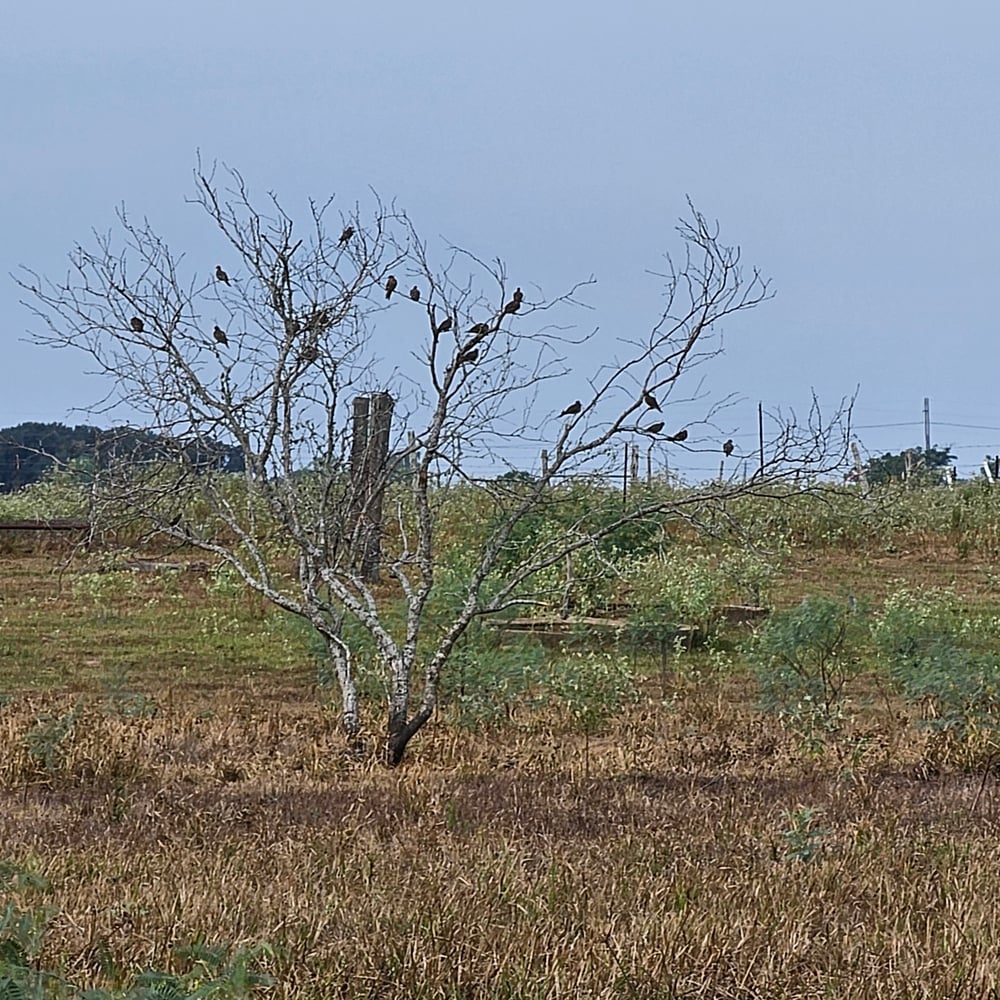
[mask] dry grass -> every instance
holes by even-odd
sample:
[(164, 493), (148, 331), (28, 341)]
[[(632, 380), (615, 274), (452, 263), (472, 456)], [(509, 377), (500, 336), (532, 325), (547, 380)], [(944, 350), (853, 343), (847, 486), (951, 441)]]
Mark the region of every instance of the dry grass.
[(774, 595), (776, 604), (785, 605), (797, 602), (805, 594), (822, 594), (838, 597), (851, 593), (878, 602), (890, 593), (902, 579), (912, 586), (950, 588), (974, 602), (996, 601), (998, 576), (995, 561), (978, 558), (962, 558), (956, 554), (954, 546), (936, 538), (917, 545), (902, 543), (891, 551), (875, 551), (864, 553), (824, 550), (797, 549), (793, 551)]
[[(0, 773), (0, 837), (7, 859), (39, 867), (52, 881), (57, 909), (42, 958), (79, 982), (172, 963), (172, 948), (198, 939), (237, 945), (267, 941), (278, 950), (272, 966), (282, 996), (845, 996), (985, 996), (994, 986), (1000, 921), (994, 907), (1000, 852), (995, 836), (1000, 800), (994, 781), (954, 774), (927, 777), (920, 739), (896, 734), (847, 777), (836, 765), (804, 767), (780, 730), (723, 699), (715, 728), (693, 733), (686, 713), (636, 710), (590, 747), (590, 778), (584, 778), (580, 740), (549, 726), (553, 736), (508, 732), (461, 743), (443, 726), (426, 736), (410, 765), (396, 773), (346, 758), (322, 713), (261, 689), (213, 702), (213, 712), (176, 704), (152, 719), (119, 719), (89, 707), (80, 713), (60, 764), (46, 772), (32, 763), (22, 741), (38, 714), (69, 711), (73, 704), (57, 697), (17, 700), (0, 717), (7, 755)], [(802, 805), (817, 809), (825, 834), (811, 863), (786, 858), (789, 816)]]
[[(805, 760), (791, 735), (753, 709), (755, 695), (745, 675), (689, 674), (648, 682), (645, 698), (585, 746), (561, 716), (529, 713), (504, 730), (471, 736), (438, 722), (416, 740), (407, 766), (392, 772), (347, 753), (314, 691), (301, 654), (267, 631), (264, 608), (212, 598), (196, 580), (180, 584), (185, 614), (170, 617), (171, 598), (148, 582), (97, 620), (81, 600), (56, 589), (44, 559), (6, 560), (2, 640), (9, 701), (0, 711), (0, 858), (45, 873), (54, 888), (44, 902), (55, 908), (38, 962), (84, 984), (123, 982), (137, 969), (175, 967), (174, 948), (199, 940), (233, 946), (270, 942), (276, 997), (977, 997), (996, 995), (999, 971), (1000, 795), (996, 779), (936, 767), (928, 736), (912, 727), (891, 698), (863, 705), (854, 734), (870, 738), (863, 755), (834, 748), (820, 761)], [(190, 624), (224, 610), (264, 638), (235, 648)], [(805, 808), (815, 809), (812, 861), (791, 858)], [(128, 689), (106, 690), (107, 668), (125, 662), (131, 668)], [(72, 726), (60, 741), (53, 726), (71, 716)], [(267, 669), (279, 653), (286, 670)]]

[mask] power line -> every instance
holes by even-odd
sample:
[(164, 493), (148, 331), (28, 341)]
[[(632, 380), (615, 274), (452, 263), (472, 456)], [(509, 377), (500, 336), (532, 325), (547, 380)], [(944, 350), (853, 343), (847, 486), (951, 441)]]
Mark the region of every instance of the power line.
[(872, 429), (879, 429), (901, 427), (908, 427), (921, 426), (921, 421), (906, 421), (908, 422), (861, 425), (853, 425), (857, 430)]
[(980, 425), (974, 425), (957, 423), (953, 423), (940, 421), (936, 421), (936, 426), (956, 427), (957, 428), (993, 431), (1000, 432), (1000, 427)]

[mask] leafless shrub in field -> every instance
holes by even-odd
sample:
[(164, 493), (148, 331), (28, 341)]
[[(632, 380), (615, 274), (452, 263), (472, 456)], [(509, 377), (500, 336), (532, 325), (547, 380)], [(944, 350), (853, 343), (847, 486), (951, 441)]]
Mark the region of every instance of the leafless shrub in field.
[[(744, 494), (779, 499), (796, 491), (796, 475), (823, 476), (843, 463), (849, 405), (825, 420), (815, 404), (804, 424), (785, 416), (752, 478), (711, 483), (686, 491), (650, 491), (622, 506), (608, 490), (608, 510), (521, 552), (511, 545), (517, 527), (535, 512), (561, 502), (565, 477), (605, 473), (619, 462), (622, 442), (659, 437), (677, 447), (702, 447), (686, 427), (667, 426), (673, 403), (703, 398), (698, 369), (718, 354), (717, 326), (770, 298), (769, 285), (694, 207), (677, 229), (682, 253), (661, 273), (665, 301), (648, 332), (624, 331), (601, 345), (602, 361), (581, 390), (575, 373), (580, 346), (599, 334), (575, 334), (568, 315), (588, 281), (550, 299), (526, 275), (516, 288), (505, 265), (453, 247), (434, 254), (404, 212), (375, 198), (369, 214), (356, 207), (331, 224), (332, 202), (311, 203), (302, 229), (273, 196), (259, 208), (238, 172), (228, 172), (229, 190), (198, 165), (195, 200), (222, 240), (218, 254), (196, 262), (172, 251), (149, 223), (119, 212), (120, 240), (107, 234), (73, 250), (68, 277), (53, 283), (27, 270), (19, 283), (42, 326), (37, 343), (80, 349), (109, 381), (106, 407), (121, 407), (150, 434), (145, 462), (125, 453), (99, 475), (97, 508), (111, 519), (140, 519), (162, 536), (212, 552), (265, 598), (308, 621), (324, 639), (341, 688), (343, 729), (354, 738), (362, 725), (355, 656), (344, 622), (351, 620), (366, 633), (384, 673), (387, 704), (385, 758), (395, 765), (437, 706), (440, 678), (458, 642), (476, 618), (552, 599), (532, 582), (549, 567), (638, 521), (669, 513), (703, 525), (708, 508), (724, 518), (726, 501)], [(443, 487), (460, 482), (471, 491), (470, 516), (481, 518), (483, 530), (464, 567), (447, 620), (433, 623), (427, 613), (438, 575)], [(541, 474), (504, 473), (504, 444), (515, 437), (547, 451)], [(701, 426), (711, 431), (719, 400), (705, 402)], [(486, 480), (469, 474), (473, 462), (496, 469)], [(406, 421), (391, 439), (392, 414)]]

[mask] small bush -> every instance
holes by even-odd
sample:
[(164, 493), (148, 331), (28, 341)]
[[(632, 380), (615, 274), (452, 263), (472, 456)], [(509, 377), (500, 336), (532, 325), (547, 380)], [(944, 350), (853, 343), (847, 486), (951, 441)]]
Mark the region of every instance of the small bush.
[(748, 643), (747, 654), (756, 671), (761, 691), (761, 708), (777, 714), (802, 737), (804, 746), (810, 753), (821, 753), (828, 738), (839, 733), (846, 721), (844, 706), (845, 687), (862, 669), (862, 655), (868, 632), (867, 623), (853, 602), (842, 603), (825, 597), (805, 598), (797, 607), (775, 613)]
[(462, 728), (477, 729), (491, 726), (510, 718), (518, 701), (528, 695), (540, 683), (545, 655), (541, 646), (536, 642), (524, 639), (501, 643), (496, 635), (479, 625), (470, 629), (449, 665), (447, 676), (448, 684), (442, 692), (442, 706), (453, 721)]
[(78, 703), (70, 712), (62, 714), (46, 714), (38, 717), (33, 727), (25, 736), (24, 743), (29, 759), (38, 771), (47, 774), (53, 774), (61, 768), (65, 760), (66, 744), (73, 732), (80, 714), (81, 707)]
[(945, 738), (946, 755), (957, 756), (970, 766), (992, 759), (1000, 748), (1000, 658), (989, 649), (976, 648), (992, 638), (993, 620), (970, 614), (951, 591), (899, 589), (888, 598), (873, 631), (876, 652), (887, 666), (893, 682), (907, 701), (921, 709), (921, 724), (939, 731)]
[(639, 690), (626, 658), (592, 651), (573, 653), (560, 658), (550, 666), (548, 674), (548, 687), (560, 703), (570, 714), (579, 730), (589, 736), (599, 732), (611, 717), (617, 714), (627, 703), (635, 701)]

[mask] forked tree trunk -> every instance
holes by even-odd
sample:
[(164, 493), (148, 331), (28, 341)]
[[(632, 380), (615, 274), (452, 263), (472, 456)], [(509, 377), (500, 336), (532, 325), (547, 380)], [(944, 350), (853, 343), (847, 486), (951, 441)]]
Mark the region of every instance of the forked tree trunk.
[(385, 763), (391, 767), (398, 766), (402, 761), (409, 742), (423, 726), (429, 716), (419, 711), (414, 717), (407, 722), (405, 715), (390, 713), (388, 732), (384, 751)]
[(395, 767), (401, 762), (412, 733), (408, 733), (407, 719), (409, 702), (410, 676), (405, 664), (401, 658), (391, 664), (391, 681), (386, 742), (384, 750), (385, 762), (388, 766)]
[(359, 697), (348, 652), (341, 644), (328, 637), (327, 642), (328, 652), (334, 664), (341, 693), (342, 715), (342, 727), (346, 736), (351, 740), (360, 732), (360, 718)]
[(427, 721), (431, 715), (426, 703), (409, 719), (410, 671), (403, 657), (401, 657), (391, 664), (392, 676), (392, 683), (389, 706), (387, 732), (384, 753), (385, 764), (393, 768), (402, 762), (408, 743)]

